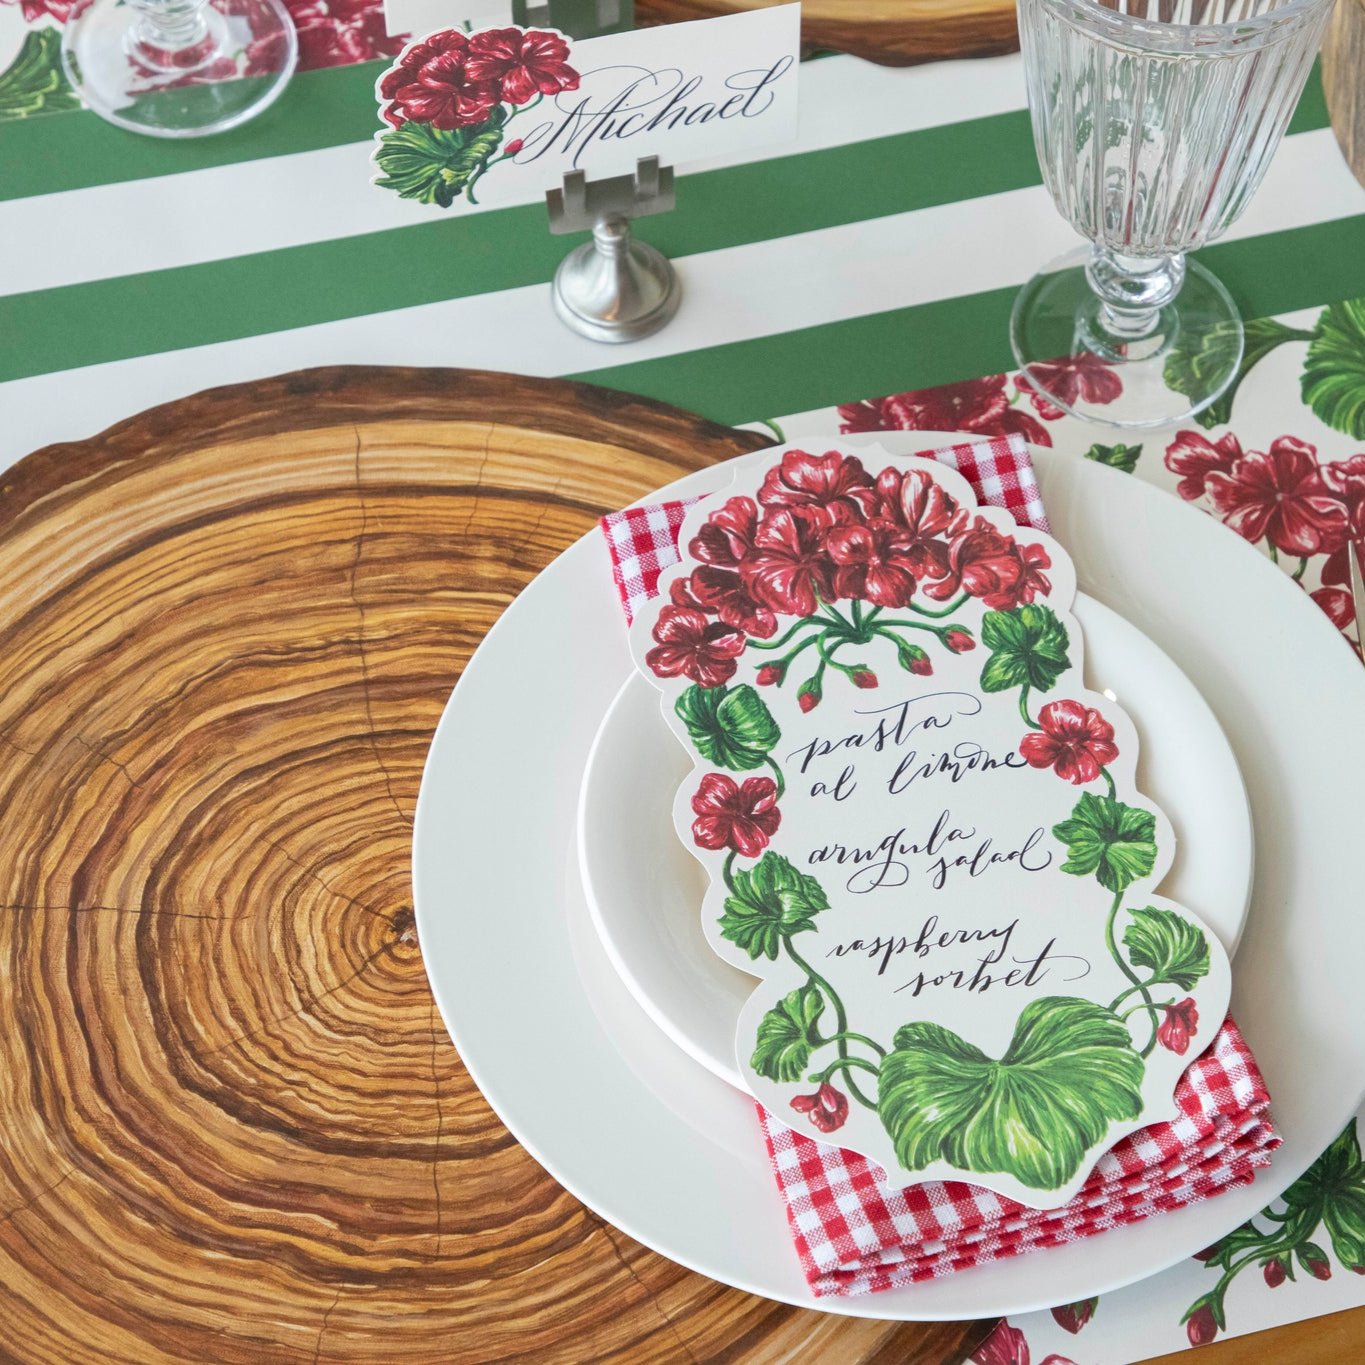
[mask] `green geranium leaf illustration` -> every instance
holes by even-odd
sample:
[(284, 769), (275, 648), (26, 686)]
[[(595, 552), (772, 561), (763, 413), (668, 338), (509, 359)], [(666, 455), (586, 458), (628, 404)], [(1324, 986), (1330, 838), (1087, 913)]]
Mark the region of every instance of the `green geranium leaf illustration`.
[(1356, 1120), (1352, 1119), (1345, 1129), (1283, 1196), (1287, 1214), (1310, 1233), (1320, 1221), (1325, 1223), (1335, 1253), (1342, 1264), (1352, 1269), (1365, 1264), (1365, 1163), (1362, 1159), (1357, 1133)]
[(1122, 444), (1110, 446), (1095, 443), (1085, 453), (1085, 458), (1130, 473), (1134, 472), (1142, 452), (1142, 445), (1129, 446)]
[(1209, 972), (1210, 966), (1209, 945), (1203, 932), (1189, 920), (1172, 911), (1153, 906), (1131, 911), (1131, 921), (1124, 933), (1123, 940), (1131, 962), (1154, 973), (1157, 984), (1170, 983), (1188, 991)]
[[(1165, 363), (1164, 380), (1169, 388), (1191, 397), (1208, 391), (1208, 376), (1224, 372), (1231, 361), (1237, 344), (1237, 328), (1224, 325), (1206, 329), (1195, 329), (1177, 340)], [(1240, 385), (1250, 371), (1270, 352), (1287, 341), (1307, 339), (1312, 334), (1288, 327), (1269, 317), (1245, 321), (1245, 347), (1230, 384), (1220, 397), (1196, 415), (1195, 420), (1207, 429), (1230, 421), (1233, 401)]]
[(447, 208), (462, 194), (475, 176), (484, 169), (500, 145), (505, 114), (501, 105), (494, 107), (487, 122), (476, 126), (441, 131), (428, 124), (409, 122), (382, 135), (374, 160), (384, 174), (375, 183), (395, 191), (402, 197)]
[(1037, 691), (1049, 691), (1069, 665), (1068, 652), (1069, 640), (1066, 628), (1051, 608), (1040, 604), (1027, 604), (1006, 612), (990, 611), (982, 618), (981, 641), (992, 653), (982, 670), (981, 685), (986, 692), (998, 692), (1025, 686)]
[(820, 990), (810, 983), (785, 996), (777, 1006), (766, 1013), (758, 1025), (755, 1050), (750, 1065), (761, 1075), (774, 1081), (789, 1082), (799, 1080), (812, 1051), (821, 1041), (817, 1027), (824, 1006)]
[(733, 876), (733, 893), (726, 897), (720, 922), (722, 937), (744, 948), (752, 960), (763, 956), (775, 960), (782, 941), (793, 934), (814, 928), (813, 916), (829, 907), (827, 895), (816, 878), (801, 872), (785, 857), (768, 850), (753, 868), (736, 871)]
[(736, 771), (750, 770), (762, 766), (780, 738), (780, 729), (753, 685), (743, 684), (730, 689), (722, 685), (714, 688), (690, 687), (678, 697), (674, 710), (685, 724), (692, 743), (709, 762)]
[(1061, 870), (1078, 875), (1094, 875), (1106, 890), (1117, 894), (1152, 871), (1156, 859), (1155, 818), (1151, 813), (1105, 796), (1086, 793), (1079, 798), (1070, 818), (1053, 827), (1052, 835), (1068, 846), (1068, 858)]
[(1359, 298), (1333, 304), (1325, 309), (1319, 319), (1314, 338), (1310, 344), (1301, 382), (1303, 400), (1324, 423), (1357, 439), (1365, 439), (1365, 299)]
[(941, 1158), (966, 1171), (1011, 1174), (1032, 1189), (1056, 1189), (1069, 1181), (1112, 1123), (1136, 1119), (1142, 1110), (1143, 1062), (1132, 1046), (1126, 1026), (1105, 1007), (1078, 998), (1048, 997), (1031, 1002), (1021, 1013), (1007, 1054), (997, 1062), (947, 1028), (925, 1021), (905, 1025), (895, 1034), (894, 1049), (880, 1066), (878, 1111), (904, 1169), (917, 1172)]
[(63, 73), (60, 54), (62, 37), (60, 28), (39, 28), (28, 32), (13, 62), (0, 75), (0, 119), (28, 117), (37, 114), (80, 109), (80, 101), (68, 84)]

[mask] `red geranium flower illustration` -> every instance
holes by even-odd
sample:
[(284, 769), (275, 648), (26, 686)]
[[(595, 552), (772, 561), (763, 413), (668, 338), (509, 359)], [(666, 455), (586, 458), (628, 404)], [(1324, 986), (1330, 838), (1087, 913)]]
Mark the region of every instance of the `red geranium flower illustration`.
[(1263, 1275), (1267, 1287), (1274, 1289), (1283, 1283), (1286, 1277), (1286, 1266), (1284, 1260), (1279, 1257), (1273, 1257), (1264, 1264)]
[(1182, 477), (1177, 489), (1178, 495), (1187, 500), (1196, 500), (1205, 494), (1207, 479), (1211, 473), (1230, 474), (1235, 463), (1243, 457), (1243, 451), (1235, 435), (1229, 431), (1214, 444), (1194, 430), (1182, 430), (1177, 433), (1174, 442), (1166, 449), (1165, 462), (1168, 469)]
[[(298, 36), (300, 71), (348, 64), (398, 54), (407, 41), (406, 37), (389, 37), (385, 24), (382, 0), (295, 0), (287, 2)], [(257, 51), (261, 44), (253, 43), (248, 48), (247, 75), (252, 74), (253, 61), (259, 61), (264, 54)]]
[(736, 671), (736, 660), (747, 642), (742, 632), (720, 621), (710, 621), (700, 612), (688, 608), (669, 606), (662, 610), (653, 631), (653, 638), (659, 643), (646, 653), (646, 664), (660, 677), (684, 675), (704, 687), (713, 687), (727, 681)]
[(1041, 769), (1051, 767), (1063, 778), (1078, 785), (1093, 781), (1118, 754), (1112, 725), (1096, 710), (1073, 700), (1051, 702), (1038, 713), (1041, 731), (1030, 731), (1020, 743), (1020, 752), (1030, 766)]
[(1157, 1032), (1157, 1040), (1164, 1047), (1178, 1055), (1185, 1055), (1191, 1039), (1197, 1030), (1198, 1014), (1194, 999), (1188, 997), (1183, 1001), (1166, 1007), (1165, 1017)]
[(1268, 453), (1251, 452), (1236, 462), (1230, 474), (1213, 472), (1205, 483), (1226, 523), (1254, 544), (1266, 537), (1277, 551), (1303, 557), (1337, 549), (1346, 532), (1346, 511), (1343, 504), (1325, 485), (1314, 447), (1291, 437), (1281, 437), (1273, 443)]
[(1354, 606), (1352, 596), (1346, 589), (1335, 587), (1322, 587), (1311, 593), (1312, 600), (1324, 611), (1338, 628), (1343, 630), (1348, 629), (1354, 620)]
[(696, 602), (706, 612), (716, 614), (722, 622), (756, 638), (770, 638), (776, 631), (777, 619), (773, 611), (755, 601), (739, 574), (730, 570), (701, 565), (691, 575), (690, 588)]
[(779, 464), (768, 471), (758, 494), (759, 502), (768, 507), (809, 506), (826, 509), (837, 519), (856, 518), (872, 514), (876, 510), (877, 497), (871, 477), (857, 458), (837, 452), (815, 455), (799, 450), (790, 450), (784, 454)]
[(431, 35), (405, 52), (396, 65), (384, 74), (380, 84), (380, 96), (387, 102), (380, 114), (396, 128), (409, 121), (426, 123), (443, 130), (483, 123), (500, 97), (496, 85), (470, 78), (467, 67), (469, 42), (463, 33), (448, 29)]
[(914, 470), (904, 475), (889, 467), (878, 476), (877, 487), (883, 514), (892, 518), (903, 528), (903, 549), (917, 578), (941, 578), (949, 572), (948, 544), (941, 537), (951, 535), (959, 515), (958, 503), (926, 471)]
[[(1030, 1365), (1031, 1358), (1029, 1346), (1023, 1332), (1005, 1320), (1001, 1320), (997, 1327), (970, 1358), (974, 1365)], [(1050, 1353), (1040, 1365), (1074, 1365), (1074, 1362), (1055, 1353)]]
[(758, 507), (749, 497), (733, 497), (709, 516), (706, 522), (689, 544), (689, 554), (706, 564), (732, 568), (738, 566), (752, 547), (758, 524)]
[[(1029, 375), (1036, 375), (1039, 385), (1058, 396), (1065, 403), (1074, 406), (1078, 398), (1093, 404), (1108, 404), (1122, 395), (1122, 382), (1118, 375), (1108, 363), (1092, 353), (1083, 352), (1050, 362), (1040, 362), (1029, 365)], [(1064, 416), (1064, 411), (1021, 376), (1015, 380), (1018, 390), (1027, 396), (1041, 416), (1053, 421)]]
[(1074, 1335), (1079, 1333), (1094, 1315), (1098, 1301), (1096, 1296), (1064, 1305), (1055, 1307), (1050, 1310), (1053, 1318), (1063, 1329)]
[(1324, 486), (1342, 501), (1347, 516), (1347, 533), (1342, 545), (1332, 551), (1322, 569), (1323, 583), (1349, 585), (1348, 545), (1351, 540), (1360, 543), (1365, 550), (1365, 454), (1357, 454), (1346, 460), (1330, 462), (1321, 469)]
[(739, 786), (730, 776), (719, 773), (708, 773), (703, 778), (690, 804), (697, 817), (692, 826), (694, 839), (701, 847), (712, 850), (729, 848), (747, 858), (758, 857), (780, 824), (776, 783), (769, 777), (750, 777)]
[(514, 105), (527, 104), (538, 94), (547, 95), (579, 89), (580, 74), (567, 64), (568, 46), (559, 34), (535, 29), (522, 30), (510, 27), (483, 31), (472, 35), (467, 66), (473, 81), (495, 83), (500, 86), (500, 98)]
[(20, 11), (25, 22), (32, 23), (45, 17), (50, 17), (63, 26), (71, 14), (80, 4), (80, 0), (20, 0)]
[(848, 1098), (828, 1082), (823, 1082), (814, 1094), (798, 1095), (791, 1100), (791, 1108), (799, 1113), (806, 1114), (817, 1129), (825, 1133), (829, 1133), (841, 1127), (847, 1119), (849, 1108)]
[(828, 553), (835, 565), (834, 592), (839, 597), (864, 599), (882, 607), (900, 608), (908, 603), (915, 589), (915, 576), (909, 555), (898, 541), (894, 525), (881, 521), (872, 521), (865, 525), (837, 525), (829, 532), (826, 542)]
[(755, 600), (781, 613), (803, 616), (814, 614), (820, 601), (833, 599), (833, 566), (825, 550), (824, 538), (832, 523), (829, 513), (814, 507), (777, 508), (762, 520), (755, 537), (755, 548), (741, 567), (742, 578)]
[(953, 653), (964, 653), (976, 648), (976, 641), (970, 634), (960, 629), (948, 629), (943, 636), (943, 642)]
[(1021, 434), (1029, 441), (1044, 445), (1052, 444), (1046, 428), (1033, 416), (1009, 404), (1006, 375), (1001, 374), (839, 407), (842, 431), (849, 432), (897, 429), (959, 431), (991, 435)]
[(1010, 610), (1022, 604), (1032, 602), (1037, 593), (1050, 591), (1050, 581), (1042, 571), (1050, 566), (1050, 558), (1039, 544), (1021, 547), (983, 518), (977, 518), (972, 528), (957, 536), (949, 546), (949, 572), (942, 580), (926, 586), (925, 593), (936, 600), (945, 600), (962, 591), (979, 598), (992, 610)]

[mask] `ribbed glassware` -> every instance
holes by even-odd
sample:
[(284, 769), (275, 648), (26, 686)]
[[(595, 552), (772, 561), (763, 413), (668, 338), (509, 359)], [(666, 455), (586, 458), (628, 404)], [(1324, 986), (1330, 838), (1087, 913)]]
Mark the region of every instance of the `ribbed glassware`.
[[(1081, 413), (1121, 425), (1154, 425), (1179, 420), (1213, 401), (1230, 380), (1240, 357), (1240, 320), (1222, 285), (1183, 256), (1218, 237), (1240, 215), (1260, 182), (1293, 112), (1317, 51), (1334, 0), (1019, 0), (1020, 29), (1036, 149), (1046, 185), (1064, 217), (1093, 244), (1084, 257), (1055, 263), (1028, 285), (1016, 306), (1013, 333), (1017, 356), (1032, 385), (1069, 412), (1084, 407), (1066, 382), (1053, 394), (1058, 357), (1087, 351), (1121, 372), (1126, 399), (1108, 410)], [(1161, 382), (1162, 359), (1176, 344), (1188, 352), (1201, 330), (1219, 326), (1219, 363), (1194, 393), (1178, 393)]]

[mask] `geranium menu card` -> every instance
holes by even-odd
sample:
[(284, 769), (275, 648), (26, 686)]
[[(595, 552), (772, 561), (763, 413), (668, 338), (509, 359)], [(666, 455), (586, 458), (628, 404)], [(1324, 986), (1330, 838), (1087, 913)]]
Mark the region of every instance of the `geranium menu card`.
[(641, 158), (657, 157), (661, 165), (677, 167), (704, 158), (736, 155), (796, 137), (800, 6), (791, 4), (576, 41), (554, 30), (501, 25), (468, 32), (453, 24), (412, 41), (376, 81), (380, 121), (374, 152), (375, 184), (409, 199), (446, 209), (458, 204), (523, 202), (562, 184), (565, 173), (581, 170), (592, 178), (633, 173)]
[(1071, 1200), (1101, 1155), (1129, 1132), (1173, 1116), (1179, 1075), (1215, 1036), (1227, 1010), (1231, 972), (1222, 945), (1194, 912), (1156, 892), (1175, 852), (1171, 824), (1135, 783), (1139, 737), (1120, 706), (1085, 684), (1074, 567), (1058, 542), (977, 501), (966, 480), (940, 463), (861, 446), (858, 453), (785, 447), (738, 462), (733, 485), (691, 507), (678, 542), (682, 559), (635, 621), (631, 643), (638, 666), (661, 692), (664, 717), (696, 765), (675, 799), (676, 830), (710, 874), (702, 915), (710, 944), (725, 961), (760, 978), (738, 1024), (740, 1073), (766, 1110), (812, 1137), (867, 1155), (897, 1184), (963, 1179), (1039, 1208)]

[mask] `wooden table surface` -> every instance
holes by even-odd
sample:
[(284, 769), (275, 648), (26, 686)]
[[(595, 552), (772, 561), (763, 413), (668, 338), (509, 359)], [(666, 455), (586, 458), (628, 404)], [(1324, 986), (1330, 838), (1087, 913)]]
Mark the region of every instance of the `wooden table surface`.
[[(880, 64), (900, 66), (947, 58), (984, 57), (1019, 50), (1015, 0), (802, 0), (802, 46), (808, 51), (832, 51), (849, 53)], [(784, 3), (784, 0), (636, 0), (636, 22), (641, 25), (702, 19)]]
[(6, 812), (0, 1007), (0, 1286), (0, 1359), (53, 1362), (380, 1362), (785, 1360), (956, 1361), (991, 1325), (890, 1325), (798, 1311), (723, 1287), (644, 1250), (569, 1197), (510, 1137), (468, 1077), (437, 1016), (416, 943), (409, 879), (411, 822), (426, 748), (451, 687), (487, 628), (529, 579), (605, 512), (699, 466), (765, 442), (646, 401), (564, 383), (445, 371), (328, 370), (212, 392), (152, 411), (88, 442), (44, 449), (7, 472), (0, 488), (0, 808)]

